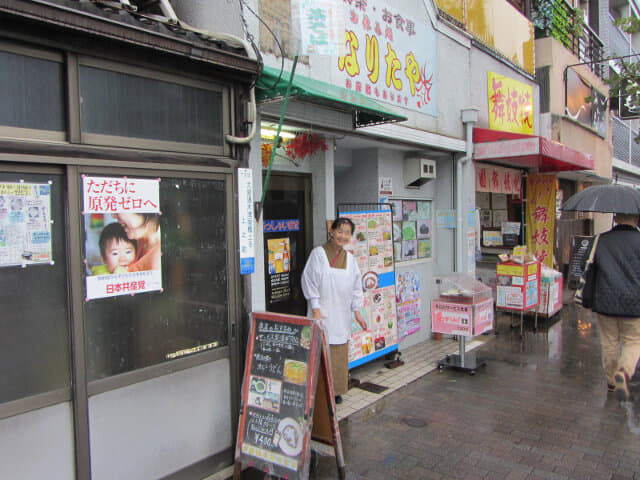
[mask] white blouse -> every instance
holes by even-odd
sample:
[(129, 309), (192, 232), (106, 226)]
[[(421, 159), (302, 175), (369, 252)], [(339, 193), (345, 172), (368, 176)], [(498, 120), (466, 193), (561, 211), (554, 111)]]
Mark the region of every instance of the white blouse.
[(362, 288), (362, 277), (354, 257), (348, 251), (346, 269), (332, 268), (323, 247), (316, 247), (312, 251), (303, 271), (301, 279), (301, 284), (304, 295), (308, 302), (308, 316), (313, 317), (312, 310), (318, 307), (321, 311), (324, 325), (327, 331), (329, 344), (342, 344), (347, 343), (351, 334), (351, 326), (352, 312), (358, 310), (363, 306), (364, 300)]

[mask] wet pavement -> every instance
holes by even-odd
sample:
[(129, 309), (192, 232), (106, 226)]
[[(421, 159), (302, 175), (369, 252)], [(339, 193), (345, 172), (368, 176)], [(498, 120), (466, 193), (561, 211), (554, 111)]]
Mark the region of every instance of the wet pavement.
[[(569, 304), (553, 319), (540, 321), (537, 332), (532, 331), (532, 320), (526, 321), (524, 336), (520, 338), (519, 329), (511, 330), (509, 316), (502, 315), (498, 320), (498, 335), (475, 351), (489, 362), (474, 376), (452, 369), (432, 372), (342, 420), (340, 426), (348, 479), (640, 479), (640, 382), (637, 374), (631, 382), (632, 402), (619, 403), (606, 389), (606, 382), (600, 362), (600, 351), (595, 315)], [(335, 458), (321, 457), (310, 479), (337, 479)]]
[[(640, 479), (640, 375), (636, 373), (631, 383), (632, 402), (619, 403), (607, 389), (601, 362), (595, 314), (568, 304), (560, 313), (548, 320), (539, 320), (538, 329), (534, 333), (532, 319), (526, 320), (522, 339), (518, 328), (510, 329), (511, 318), (504, 314), (498, 315), (496, 335), (477, 337), (488, 340), (473, 352), (487, 359), (487, 365), (480, 368), (474, 376), (454, 369), (434, 370), (339, 421), (348, 480), (417, 479)], [(314, 480), (338, 479), (335, 458), (320, 456), (309, 477)], [(243, 479), (264, 478), (264, 474), (249, 470), (243, 473)]]

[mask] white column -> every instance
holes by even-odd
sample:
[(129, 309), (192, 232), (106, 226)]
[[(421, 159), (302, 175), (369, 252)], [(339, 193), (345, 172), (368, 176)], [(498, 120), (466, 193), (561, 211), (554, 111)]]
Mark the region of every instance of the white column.
[(311, 160), (312, 182), (312, 207), (313, 229), (313, 246), (323, 245), (327, 241), (326, 232), (326, 221), (334, 219), (336, 214), (335, 207), (334, 150), (330, 145), (326, 152), (319, 151), (314, 154)]

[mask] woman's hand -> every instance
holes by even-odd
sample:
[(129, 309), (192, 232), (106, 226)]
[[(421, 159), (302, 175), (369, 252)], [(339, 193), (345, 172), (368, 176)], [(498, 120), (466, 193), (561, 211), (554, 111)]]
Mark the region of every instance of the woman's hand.
[(318, 321), (321, 326), (323, 322), (323, 320), (321, 310), (322, 309), (317, 308), (313, 308), (312, 311), (313, 318)]
[(367, 331), (368, 330), (368, 326), (366, 322), (360, 312), (361, 311), (355, 311), (354, 314), (356, 320), (363, 330), (363, 331)]

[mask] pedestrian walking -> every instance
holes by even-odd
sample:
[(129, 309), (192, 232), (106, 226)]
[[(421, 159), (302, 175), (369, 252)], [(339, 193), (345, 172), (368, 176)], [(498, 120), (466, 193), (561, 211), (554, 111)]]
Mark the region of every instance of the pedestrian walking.
[(597, 236), (594, 240), (590, 257), (591, 263), (587, 265), (584, 278), (584, 284), (581, 292), (583, 305), (591, 308), (593, 312), (597, 313), (602, 353), (602, 363), (607, 376), (608, 389), (615, 392), (617, 398), (622, 401), (630, 400), (629, 380), (634, 374), (640, 355), (640, 231), (637, 226), (640, 215), (616, 213), (614, 217), (615, 226), (609, 231)]
[(330, 240), (323, 245), (313, 249), (302, 273), (301, 284), (304, 295), (308, 303), (308, 315), (319, 321), (325, 330), (330, 349), (330, 358), (336, 404), (341, 402), (341, 395), (348, 391), (348, 343), (351, 333), (351, 325), (352, 313), (362, 329), (367, 330), (367, 324), (360, 312), (364, 300), (361, 273), (352, 254), (344, 250), (353, 235), (354, 225), (349, 218), (337, 218), (332, 224), (330, 230)]

